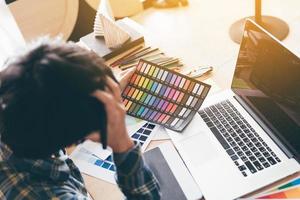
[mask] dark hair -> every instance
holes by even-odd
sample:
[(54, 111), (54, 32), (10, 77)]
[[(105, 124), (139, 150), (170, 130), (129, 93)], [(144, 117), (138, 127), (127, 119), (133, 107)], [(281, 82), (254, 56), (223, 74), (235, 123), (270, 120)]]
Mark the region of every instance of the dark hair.
[(0, 99), (1, 103), (0, 112), (0, 126), (1, 140), (10, 147), (16, 156), (27, 158), (44, 158), (50, 156), (57, 151), (82, 139), (90, 133), (94, 131), (106, 132), (106, 115), (103, 104), (89, 95), (96, 89), (104, 90), (107, 75), (115, 79), (110, 69), (106, 67), (102, 59), (94, 53), (84, 49), (73, 43), (66, 43), (59, 41), (45, 39), (37, 43), (33, 48), (23, 55), (15, 58), (0, 74)]

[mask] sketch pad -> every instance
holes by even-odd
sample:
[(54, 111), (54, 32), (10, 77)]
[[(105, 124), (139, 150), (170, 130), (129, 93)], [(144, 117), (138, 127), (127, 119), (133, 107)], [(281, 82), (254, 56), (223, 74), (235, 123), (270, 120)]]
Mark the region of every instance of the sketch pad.
[(162, 196), (161, 197), (162, 200), (167, 200), (171, 199), (174, 200), (197, 199), (202, 199), (202, 194), (199, 188), (196, 184), (186, 167), (181, 159), (172, 143), (168, 142), (144, 153), (144, 157), (146, 162), (148, 166), (152, 171), (158, 180), (160, 184), (161, 192)]

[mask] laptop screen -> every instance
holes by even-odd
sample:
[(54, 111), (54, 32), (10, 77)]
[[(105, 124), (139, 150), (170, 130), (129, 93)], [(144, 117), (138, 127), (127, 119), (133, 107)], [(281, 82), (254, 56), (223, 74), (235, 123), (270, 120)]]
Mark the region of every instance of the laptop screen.
[(243, 36), (232, 83), (232, 90), (248, 104), (251, 108), (267, 125), (298, 157), (300, 150), (300, 59), (281, 44), (269, 34), (252, 22), (247, 20)]

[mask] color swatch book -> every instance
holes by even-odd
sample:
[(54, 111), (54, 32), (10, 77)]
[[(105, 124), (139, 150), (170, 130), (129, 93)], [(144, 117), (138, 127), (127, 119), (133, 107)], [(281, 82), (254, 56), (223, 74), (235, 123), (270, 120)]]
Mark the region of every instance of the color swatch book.
[(125, 107), (127, 114), (139, 118), (162, 125), (167, 128), (177, 131), (182, 131), (191, 120), (199, 109), (207, 95), (210, 89), (210, 85), (201, 82), (155, 64), (141, 59), (137, 66), (136, 70), (122, 94)]
[(253, 195), (253, 199), (280, 199), (291, 198), (295, 199), (300, 198), (300, 176), (297, 176), (297, 177), (280, 184), (280, 185), (275, 186), (275, 187), (265, 191), (261, 193), (254, 196)]
[(259, 197), (256, 197), (256, 199), (300, 199), (300, 188), (299, 186), (297, 187), (293, 187), (286, 189), (282, 190), (267, 194), (264, 195)]
[[(112, 158), (111, 153), (106, 156), (108, 157), (103, 158), (103, 155), (106, 154), (106, 150), (101, 149), (99, 145), (99, 150), (95, 150), (94, 145), (89, 145), (90, 141), (85, 141), (85, 142), (77, 146), (73, 152), (71, 153), (70, 157), (74, 162), (81, 172), (89, 175), (106, 181), (111, 183), (116, 184), (115, 179), (115, 174), (116, 168)], [(126, 124), (129, 134), (134, 141), (140, 143), (142, 152), (144, 151), (156, 133), (158, 128), (158, 126), (154, 124), (145, 122), (146, 121), (140, 121), (142, 122), (137, 122), (139, 126), (134, 126)], [(102, 150), (102, 153), (99, 152)], [(134, 127), (134, 129), (131, 128)]]
[(300, 187), (300, 176), (298, 176), (298, 177), (288, 181), (276, 187), (271, 189), (264, 193), (268, 193), (277, 191), (290, 188), (293, 187)]

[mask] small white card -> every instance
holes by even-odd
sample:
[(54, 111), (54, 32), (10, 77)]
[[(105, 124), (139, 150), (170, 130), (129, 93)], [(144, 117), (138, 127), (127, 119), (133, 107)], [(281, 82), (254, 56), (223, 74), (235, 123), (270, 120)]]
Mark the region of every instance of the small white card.
[(84, 148), (89, 150), (92, 154), (93, 155), (103, 160), (105, 160), (110, 154), (111, 156), (112, 150), (110, 147), (107, 147), (107, 149), (103, 149), (102, 144), (97, 142), (89, 141), (91, 140), (86, 140), (83, 144), (82, 142), (82, 147), (84, 147)]

